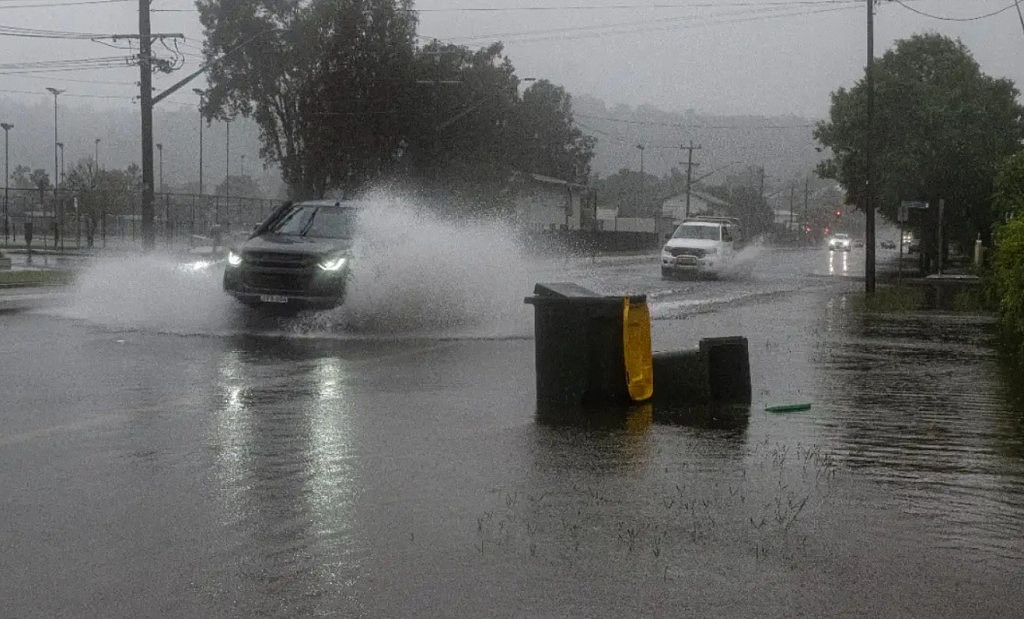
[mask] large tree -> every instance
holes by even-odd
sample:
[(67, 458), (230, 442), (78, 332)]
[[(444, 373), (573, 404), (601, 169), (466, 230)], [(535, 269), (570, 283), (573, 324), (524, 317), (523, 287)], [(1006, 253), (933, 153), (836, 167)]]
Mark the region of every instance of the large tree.
[[(873, 157), (875, 205), (883, 216), (894, 221), (901, 200), (922, 200), (934, 204), (944, 198), (946, 238), (969, 244), (979, 232), (987, 239), (996, 219), (991, 200), (994, 176), (1000, 160), (1019, 149), (1024, 133), (1024, 109), (1017, 102), (1018, 91), (1010, 80), (987, 77), (962, 43), (939, 34), (925, 34), (903, 39), (874, 64), (875, 91)], [(833, 154), (817, 168), (821, 176), (838, 180), (847, 192), (847, 202), (862, 205), (866, 182), (867, 112), (867, 87), (863, 79), (850, 89), (840, 88), (831, 95), (830, 119), (819, 123), (813, 134)], [(927, 238), (934, 238), (935, 208), (923, 218)]]
[(518, 138), (514, 164), (525, 171), (537, 172), (578, 183), (585, 183), (590, 174), (590, 164), (596, 139), (585, 135), (574, 123), (571, 96), (561, 87), (541, 79), (530, 86), (523, 94), (515, 116), (514, 130)]
[(255, 119), (261, 130), (261, 156), (280, 165), (283, 176), (295, 197), (322, 196), (328, 188), (355, 189), (393, 163), (404, 132), (402, 107), (409, 104), (416, 19), (411, 0), (198, 0), (197, 5), (207, 37), (203, 52), (211, 63), (203, 107), (207, 117), (244, 115)]

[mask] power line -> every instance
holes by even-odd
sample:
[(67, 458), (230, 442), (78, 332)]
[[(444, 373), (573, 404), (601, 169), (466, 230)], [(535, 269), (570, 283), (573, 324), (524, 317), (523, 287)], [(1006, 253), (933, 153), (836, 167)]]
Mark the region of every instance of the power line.
[(130, 2), (134, 0), (84, 0), (82, 1), (52, 2), (46, 3), (32, 4), (12, 5), (0, 4), (0, 10), (13, 9), (48, 8), (61, 7), (70, 7), (91, 5), (110, 4)]
[(955, 22), (968, 22), (981, 20), (998, 15), (1018, 6), (1018, 2), (1014, 2), (1004, 8), (985, 14), (972, 17), (962, 18), (957, 18), (930, 14), (920, 10), (910, 7), (901, 0), (892, 0), (897, 4), (909, 11), (922, 16), (937, 20)]
[(66, 31), (33, 29), (10, 26), (0, 25), (0, 36), (31, 38), (66, 39), (81, 40), (88, 40), (104, 38), (111, 39), (117, 38), (117, 35), (110, 34), (90, 33)]
[[(738, 130), (751, 129), (755, 130), (768, 129), (778, 130), (787, 129), (794, 129), (813, 128), (816, 123), (806, 123), (790, 125), (756, 125), (752, 126), (736, 125), (707, 125), (689, 124), (655, 121), (643, 121), (600, 116), (574, 112), (574, 116), (596, 120), (643, 126), (658, 126), (692, 130), (697, 129), (720, 130)], [(677, 144), (665, 148), (678, 148)], [(652, 149), (660, 147), (652, 145)]]
[[(803, 16), (857, 9), (864, 4), (860, 1), (850, 1), (838, 6), (808, 11), (798, 11), (771, 13), (764, 11), (741, 13), (726, 16), (708, 17), (701, 16), (666, 18), (656, 20), (654, 25), (649, 21), (577, 27), (542, 31), (531, 31), (493, 34), (468, 37), (455, 37), (448, 41), (458, 41), (500, 40), (519, 43), (552, 40), (567, 40), (631, 34), (655, 31), (668, 31), (695, 27), (719, 25)], [(701, 22), (695, 20), (706, 20)]]
[(427, 9), (410, 9), (410, 12), (423, 13), (472, 13), (519, 12), (586, 11), (590, 12), (599, 11), (674, 10), (692, 8), (749, 7), (778, 7), (841, 4), (849, 4), (849, 0), (783, 0), (772, 2), (753, 2), (748, 0), (733, 2), (711, 2), (707, 1), (684, 3), (646, 4), (627, 4), (594, 6), (586, 5), (565, 5), (510, 7), (470, 7)]

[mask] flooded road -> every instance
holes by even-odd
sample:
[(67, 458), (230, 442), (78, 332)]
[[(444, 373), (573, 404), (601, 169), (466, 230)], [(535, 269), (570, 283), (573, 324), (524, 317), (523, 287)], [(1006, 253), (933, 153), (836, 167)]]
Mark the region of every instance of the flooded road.
[[(173, 310), (162, 314), (144, 299), (107, 306), (99, 274), (74, 308), (0, 316), (0, 414), (1, 573), (0, 594), (10, 615), (104, 615), (579, 616), (1016, 615), (1024, 603), (1017, 576), (1024, 554), (1024, 403), (1016, 377), (1000, 369), (991, 320), (947, 314), (868, 314), (855, 309), (861, 283), (840, 275), (827, 251), (763, 251), (750, 277), (698, 282), (662, 281), (655, 260), (571, 261), (512, 269), (503, 303), (486, 304), (475, 324), (420, 319), (408, 332), (380, 329), (339, 315), (281, 323), (249, 320), (194, 283), (191, 297), (167, 293)], [(536, 416), (531, 315), (522, 302), (536, 281), (575, 281), (604, 293), (647, 293), (651, 304), (655, 349), (690, 349), (704, 336), (742, 335), (749, 339), (754, 402), (747, 410), (671, 410), (641, 406), (573, 424)], [(786, 414), (764, 413), (765, 404), (810, 402), (811, 410)], [(848, 276), (861, 273), (856, 252), (846, 256)]]

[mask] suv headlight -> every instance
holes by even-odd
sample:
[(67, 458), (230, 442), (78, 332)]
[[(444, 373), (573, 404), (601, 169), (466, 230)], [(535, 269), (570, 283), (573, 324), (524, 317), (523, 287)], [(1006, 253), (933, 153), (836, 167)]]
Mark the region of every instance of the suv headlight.
[(348, 261), (348, 256), (338, 256), (325, 259), (318, 263), (318, 266), (321, 270), (329, 272), (337, 272), (344, 268)]
[(235, 267), (240, 265), (243, 260), (241, 254), (236, 252), (233, 250), (229, 250), (227, 257), (227, 262), (229, 266)]

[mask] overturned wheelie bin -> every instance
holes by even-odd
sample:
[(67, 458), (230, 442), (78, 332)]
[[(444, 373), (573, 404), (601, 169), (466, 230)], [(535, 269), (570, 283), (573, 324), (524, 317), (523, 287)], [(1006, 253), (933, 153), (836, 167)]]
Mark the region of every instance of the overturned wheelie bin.
[(652, 353), (649, 313), (645, 296), (602, 296), (572, 283), (539, 283), (525, 302), (535, 307), (535, 343), (538, 409), (548, 412), (578, 408), (584, 405), (612, 405), (649, 402), (659, 409), (677, 411), (690, 406), (713, 405), (749, 405), (751, 401), (751, 379), (747, 339), (739, 336), (702, 338), (698, 349)]
[(540, 408), (547, 409), (585, 405), (639, 402), (650, 398), (653, 391), (653, 378), (649, 313), (644, 295), (626, 296), (602, 296), (573, 283), (537, 283), (533, 295), (524, 300), (535, 307), (535, 330), (537, 401)]

